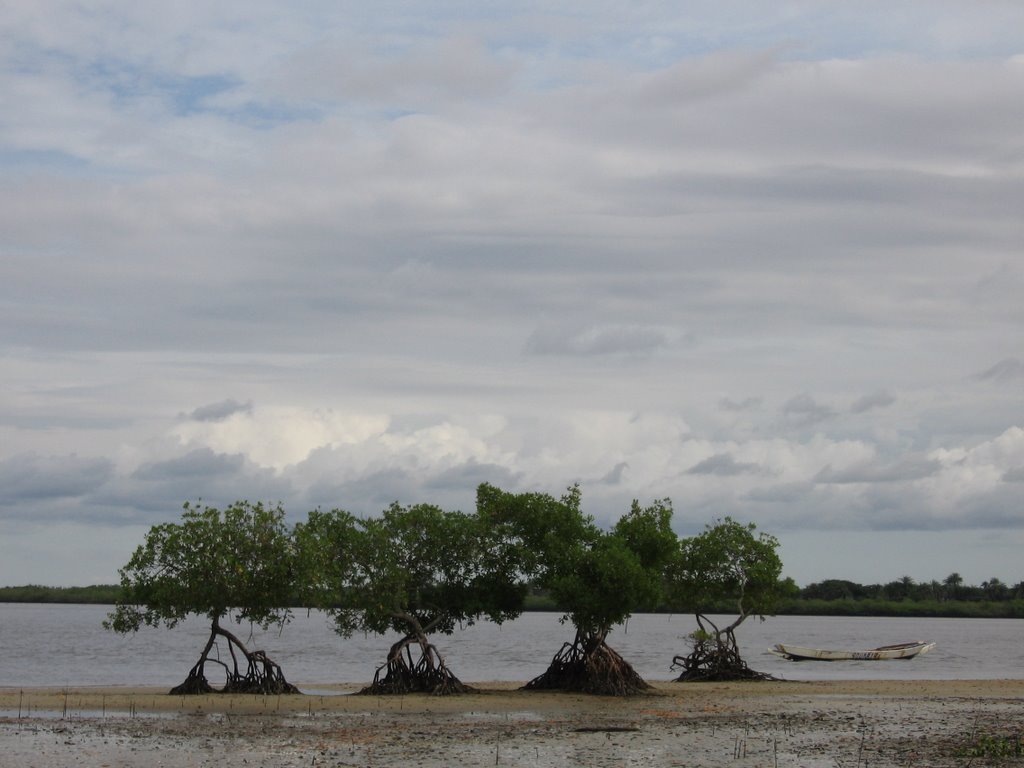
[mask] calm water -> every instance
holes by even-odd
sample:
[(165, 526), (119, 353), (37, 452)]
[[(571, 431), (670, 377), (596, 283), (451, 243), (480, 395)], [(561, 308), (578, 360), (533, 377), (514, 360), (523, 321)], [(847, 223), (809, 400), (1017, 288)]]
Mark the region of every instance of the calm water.
[[(744, 656), (751, 668), (790, 680), (867, 679), (1024, 679), (1024, 620), (773, 617), (763, 623), (750, 619), (738, 632)], [(205, 623), (192, 619), (172, 630), (145, 629), (126, 638), (103, 630), (100, 623), (109, 609), (105, 606), (0, 604), (0, 687), (63, 686), (172, 686), (182, 681), (208, 636)], [(436, 641), (453, 671), (465, 681), (507, 680), (524, 682), (542, 671), (563, 642), (572, 638), (571, 628), (558, 623), (558, 614), (531, 613), (501, 627), (485, 622)], [(393, 638), (359, 635), (347, 640), (335, 635), (324, 615), (301, 613), (284, 629), (250, 634), (248, 625), (234, 628), (236, 633), (266, 651), (281, 664), (288, 679), (299, 685), (369, 681)], [(610, 642), (647, 680), (670, 680), (672, 655), (686, 651), (684, 636), (696, 627), (690, 616), (638, 615), (612, 633)], [(777, 641), (817, 647), (865, 648), (918, 639), (938, 642), (936, 650), (910, 661), (878, 662), (796, 663), (786, 661), (766, 652)]]

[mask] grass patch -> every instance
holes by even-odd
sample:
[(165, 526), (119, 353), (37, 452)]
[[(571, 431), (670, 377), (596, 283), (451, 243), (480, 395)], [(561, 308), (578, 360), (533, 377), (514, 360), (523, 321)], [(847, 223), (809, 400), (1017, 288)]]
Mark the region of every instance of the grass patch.
[(974, 742), (960, 751), (958, 756), (976, 758), (997, 759), (1024, 757), (1024, 738), (1021, 734), (1011, 735), (994, 735), (982, 734), (976, 738)]

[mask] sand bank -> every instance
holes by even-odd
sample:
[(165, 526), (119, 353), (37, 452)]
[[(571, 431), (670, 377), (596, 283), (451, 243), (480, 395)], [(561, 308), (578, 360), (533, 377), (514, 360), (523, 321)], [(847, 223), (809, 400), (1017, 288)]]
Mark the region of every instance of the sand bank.
[(0, 689), (0, 767), (74, 765), (89, 768), (124, 766), (398, 766), (723, 766), (843, 766), (966, 765), (962, 749), (982, 733), (997, 736), (1024, 733), (1024, 681), (884, 681), (776, 682), (733, 684), (658, 684), (650, 694), (626, 699), (518, 691), (511, 684), (479, 683), (480, 693), (456, 697), (368, 697), (348, 695), (355, 687), (306, 685), (302, 696), (171, 696), (157, 689)]

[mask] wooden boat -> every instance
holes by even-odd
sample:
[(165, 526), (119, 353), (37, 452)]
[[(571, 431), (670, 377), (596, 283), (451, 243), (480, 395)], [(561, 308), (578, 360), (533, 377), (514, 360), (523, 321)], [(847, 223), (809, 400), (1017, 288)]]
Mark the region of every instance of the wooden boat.
[(936, 646), (934, 642), (917, 641), (877, 647), (873, 649), (856, 651), (817, 649), (801, 647), (789, 644), (777, 644), (770, 650), (774, 654), (793, 661), (803, 661), (807, 660), (822, 661), (865, 660), (877, 661), (884, 660), (907, 660), (928, 652)]

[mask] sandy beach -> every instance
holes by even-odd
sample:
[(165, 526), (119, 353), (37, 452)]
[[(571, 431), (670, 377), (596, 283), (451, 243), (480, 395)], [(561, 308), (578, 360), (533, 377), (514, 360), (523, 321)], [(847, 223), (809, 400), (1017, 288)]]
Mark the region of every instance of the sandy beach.
[(350, 695), (354, 686), (305, 686), (301, 696), (171, 696), (157, 689), (0, 689), (0, 766), (114, 768), (121, 766), (428, 766), (756, 766), (960, 766), (978, 764), (963, 753), (982, 733), (998, 738), (1024, 733), (1024, 681), (835, 681), (722, 684), (657, 683), (649, 695), (620, 699), (561, 693), (524, 692), (507, 683), (477, 683), (479, 693), (455, 697), (367, 697)]

